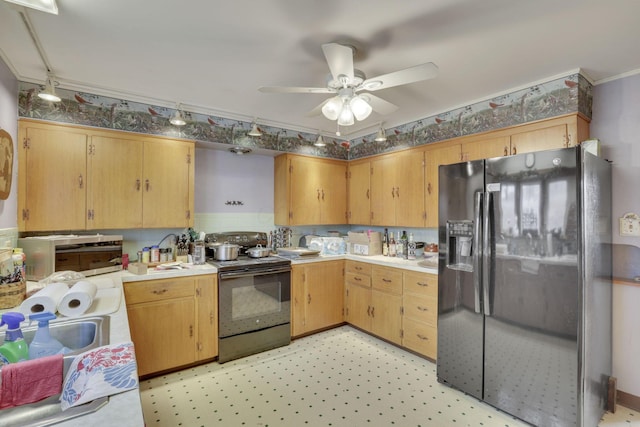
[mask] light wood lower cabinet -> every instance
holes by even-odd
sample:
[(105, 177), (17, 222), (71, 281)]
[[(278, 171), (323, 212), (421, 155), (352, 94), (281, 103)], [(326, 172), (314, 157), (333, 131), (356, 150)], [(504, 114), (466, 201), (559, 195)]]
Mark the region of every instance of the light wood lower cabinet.
[(347, 260), (345, 277), (346, 291), (346, 320), (353, 325), (396, 344), (401, 344), (402, 324), (401, 312), (402, 308), (402, 271), (398, 269), (375, 266), (355, 261)]
[(403, 271), (403, 330), (402, 345), (432, 359), (436, 359), (437, 353), (437, 315), (438, 309), (437, 292), (438, 280), (437, 275), (408, 271)]
[(340, 324), (344, 321), (344, 294), (343, 290), (344, 276), (344, 260), (292, 265), (292, 293), (291, 297), (292, 305), (292, 336), (297, 336), (325, 328)]
[(210, 359), (217, 356), (217, 275), (204, 275), (177, 278), (130, 282), (124, 282), (124, 289), (131, 334), (135, 347), (139, 375), (142, 376), (168, 370)]

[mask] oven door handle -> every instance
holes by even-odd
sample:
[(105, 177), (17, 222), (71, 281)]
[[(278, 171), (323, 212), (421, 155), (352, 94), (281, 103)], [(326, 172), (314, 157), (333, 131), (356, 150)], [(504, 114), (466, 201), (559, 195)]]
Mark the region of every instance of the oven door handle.
[(281, 268), (278, 268), (254, 270), (243, 270), (239, 271), (219, 272), (219, 279), (221, 280), (234, 278), (251, 277), (267, 275), (285, 273), (289, 273), (292, 269), (289, 267), (285, 267)]

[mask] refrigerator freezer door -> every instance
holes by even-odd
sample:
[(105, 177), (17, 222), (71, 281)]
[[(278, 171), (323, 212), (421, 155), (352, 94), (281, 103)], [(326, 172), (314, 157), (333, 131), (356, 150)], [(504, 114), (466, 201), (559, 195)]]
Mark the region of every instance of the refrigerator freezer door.
[(485, 237), (485, 244), (494, 250), (485, 252), (485, 266), (491, 269), (492, 281), (483, 284), (487, 297), (484, 302), (490, 310), (485, 312), (484, 382), (484, 401), (535, 425), (575, 426), (578, 412), (578, 340), (580, 292), (578, 282), (578, 204), (579, 184), (577, 180), (576, 151), (572, 149), (532, 153), (504, 158), (486, 160), (486, 188), (491, 195), (492, 213), (485, 228), (493, 229), (493, 234)]
[(474, 195), (482, 193), (484, 185), (484, 162), (480, 161), (439, 167), (439, 247), (440, 251), (438, 299), (438, 341), (437, 372), (438, 380), (463, 391), (480, 399), (482, 398), (483, 316), (479, 311), (480, 298), (475, 279), (481, 273), (478, 268), (477, 255), (481, 254), (481, 244), (476, 238), (479, 225), (477, 218), (478, 198)]

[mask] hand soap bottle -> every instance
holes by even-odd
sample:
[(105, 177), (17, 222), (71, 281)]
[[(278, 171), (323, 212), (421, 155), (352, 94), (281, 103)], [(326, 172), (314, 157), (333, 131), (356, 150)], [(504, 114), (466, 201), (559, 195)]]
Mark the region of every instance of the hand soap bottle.
[(6, 333), (4, 342), (0, 347), (0, 366), (5, 364), (18, 362), (27, 360), (29, 356), (28, 345), (24, 339), (22, 332), (20, 328), (20, 323), (25, 320), (24, 315), (18, 312), (8, 312), (1, 315), (0, 327), (8, 324), (8, 329)]
[(70, 350), (57, 340), (51, 336), (49, 328), (49, 321), (57, 318), (52, 312), (43, 312), (41, 313), (33, 314), (29, 315), (30, 321), (38, 321), (38, 330), (37, 330), (33, 340), (30, 344), (28, 349), (29, 359), (32, 359), (59, 354), (67, 354)]

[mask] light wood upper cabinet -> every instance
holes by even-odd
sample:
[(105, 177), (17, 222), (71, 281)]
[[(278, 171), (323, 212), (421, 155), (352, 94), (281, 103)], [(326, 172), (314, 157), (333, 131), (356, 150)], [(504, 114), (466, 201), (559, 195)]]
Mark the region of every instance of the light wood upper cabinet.
[(380, 156), (371, 160), (371, 224), (383, 226), (398, 226), (417, 227), (424, 226), (424, 156), (421, 150), (407, 150)]
[(151, 141), (144, 141), (143, 191), (143, 227), (150, 228), (188, 227), (193, 225), (193, 192), (194, 170), (193, 164), (194, 148), (193, 143), (184, 141), (155, 139)]
[(449, 143), (447, 144), (441, 144), (425, 150), (425, 161), (426, 165), (425, 172), (424, 197), (426, 208), (426, 212), (425, 227), (438, 227), (439, 170), (439, 166), (461, 162), (461, 145)]
[(567, 124), (560, 124), (554, 126), (517, 133), (511, 135), (511, 155), (523, 153), (570, 147), (576, 144), (573, 142), (567, 132)]
[(143, 142), (139, 140), (101, 136), (92, 136), (88, 160), (89, 167), (88, 198), (89, 217), (87, 227), (95, 229), (142, 227), (142, 194)]
[(19, 123), (19, 132), (22, 143), (19, 153), (19, 231), (42, 231), (96, 229), (158, 228), (188, 227), (193, 225), (194, 147), (193, 142), (129, 134), (125, 132), (92, 129), (46, 123), (22, 119)]
[(511, 155), (511, 144), (509, 136), (502, 136), (498, 137), (492, 137), (476, 140), (472, 142), (466, 142), (462, 144), (462, 161), (472, 161), (496, 157)]
[(343, 322), (344, 297), (344, 261), (326, 261), (306, 264), (292, 265), (292, 335), (297, 336), (339, 324)]
[(348, 168), (348, 224), (360, 224), (367, 225), (371, 223), (371, 206), (370, 202), (371, 198), (370, 188), (371, 168), (369, 160), (365, 161), (358, 161), (350, 162)]
[(70, 230), (84, 229), (86, 225), (86, 201), (87, 169), (86, 160), (88, 135), (84, 130), (54, 126), (44, 127), (29, 123), (21, 123), (19, 127), (18, 170), (18, 227), (20, 231)]
[(347, 224), (347, 165), (344, 161), (315, 158), (290, 154), (286, 154), (276, 157), (274, 171), (274, 197), (275, 219), (276, 224), (283, 225)]

